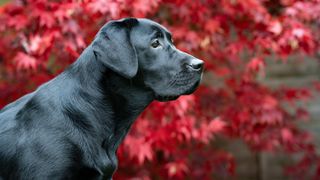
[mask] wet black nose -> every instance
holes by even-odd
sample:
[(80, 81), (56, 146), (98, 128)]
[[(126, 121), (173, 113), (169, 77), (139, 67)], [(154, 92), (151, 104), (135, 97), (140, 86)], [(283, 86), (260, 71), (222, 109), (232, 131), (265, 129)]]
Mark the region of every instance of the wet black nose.
[(204, 62), (202, 60), (196, 59), (192, 59), (190, 62), (189, 67), (193, 69), (194, 70), (198, 71), (203, 69)]

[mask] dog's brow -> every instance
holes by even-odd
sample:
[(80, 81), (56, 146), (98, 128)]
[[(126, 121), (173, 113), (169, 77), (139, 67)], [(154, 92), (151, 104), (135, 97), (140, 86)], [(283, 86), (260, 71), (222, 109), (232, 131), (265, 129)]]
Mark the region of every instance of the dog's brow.
[(156, 38), (163, 36), (163, 34), (160, 28), (156, 26), (152, 26), (153, 32), (154, 30), (154, 35), (152, 35)]
[(163, 36), (163, 31), (166, 37), (169, 41), (172, 41), (172, 37), (171, 33), (170, 33), (166, 30), (164, 30), (156, 26), (152, 26), (152, 28), (155, 32), (154, 36), (153, 37), (153, 38), (157, 38)]

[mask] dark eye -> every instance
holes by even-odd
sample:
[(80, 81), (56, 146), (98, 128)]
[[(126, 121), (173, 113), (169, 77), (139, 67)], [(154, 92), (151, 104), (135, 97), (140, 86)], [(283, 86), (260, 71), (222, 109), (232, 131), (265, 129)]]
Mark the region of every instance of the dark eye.
[(158, 48), (156, 47), (160, 46), (160, 43), (158, 39), (155, 39), (151, 44), (151, 46), (154, 48)]

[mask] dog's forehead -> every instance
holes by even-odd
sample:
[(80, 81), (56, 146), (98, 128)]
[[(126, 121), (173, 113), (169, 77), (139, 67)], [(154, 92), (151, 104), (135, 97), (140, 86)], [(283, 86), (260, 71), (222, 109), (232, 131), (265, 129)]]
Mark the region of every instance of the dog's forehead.
[(144, 28), (148, 28), (149, 30), (153, 30), (158, 29), (165, 32), (170, 33), (170, 31), (166, 28), (158, 23), (148, 19), (140, 18), (139, 20), (138, 18), (139, 24), (140, 26)]

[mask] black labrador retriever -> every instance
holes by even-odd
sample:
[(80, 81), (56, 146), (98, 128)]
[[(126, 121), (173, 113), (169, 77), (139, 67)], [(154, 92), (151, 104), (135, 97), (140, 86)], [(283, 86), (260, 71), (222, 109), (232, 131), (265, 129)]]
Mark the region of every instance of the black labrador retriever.
[(153, 100), (166, 101), (177, 99), (181, 95), (186, 95), (194, 92), (200, 81), (203, 67), (203, 61), (176, 49), (172, 42), (171, 35), (164, 27), (150, 20), (144, 19), (127, 18), (116, 21), (111, 21), (102, 27), (91, 44), (82, 53), (78, 60), (57, 77), (41, 86), (35, 91), (4, 107), (0, 112), (0, 180), (17, 180), (22, 179), (31, 180), (60, 179), (111, 179), (117, 165), (116, 151), (135, 119)]

